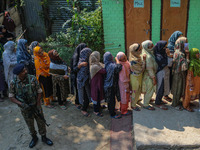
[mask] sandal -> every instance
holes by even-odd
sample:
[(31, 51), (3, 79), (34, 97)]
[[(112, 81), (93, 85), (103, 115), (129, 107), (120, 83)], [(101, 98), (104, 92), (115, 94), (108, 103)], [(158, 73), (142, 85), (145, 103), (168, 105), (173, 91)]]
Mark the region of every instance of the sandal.
[(91, 115), (87, 112), (83, 111), (80, 112), (86, 117), (89, 117)]
[(99, 112), (94, 112), (95, 115), (99, 117), (103, 117), (103, 114)]
[(44, 107), (49, 108), (51, 108), (49, 109), (56, 107), (52, 105), (47, 105)]
[(126, 113), (121, 115), (126, 116), (127, 116), (132, 114), (132, 112), (128, 112)]
[(156, 100), (152, 98), (150, 101), (150, 103), (152, 103)]
[(184, 109), (180, 106), (177, 106), (172, 108), (175, 108), (175, 110), (182, 111)]
[(116, 119), (120, 119), (121, 117), (121, 115), (114, 115), (116, 116), (111, 116), (111, 118)]
[(135, 106), (137, 107), (130, 107), (134, 110), (137, 111), (141, 111), (139, 107)]
[(81, 105), (75, 105), (77, 109), (81, 110), (80, 109), (82, 108)]
[(168, 96), (164, 96), (164, 99), (169, 102), (172, 102), (172, 99)]
[(68, 108), (64, 105), (60, 105), (60, 108), (64, 110), (66, 110)]
[(155, 108), (149, 105), (150, 106), (144, 106), (142, 107), (148, 110), (155, 110)]
[(194, 112), (194, 110), (188, 107), (189, 108), (183, 108), (187, 111), (190, 112)]
[(167, 102), (161, 101), (160, 105), (161, 104), (169, 104)]
[(154, 105), (157, 107), (164, 110), (168, 110), (167, 106), (166, 106), (162, 104), (158, 105)]
[(106, 109), (107, 107), (107, 105), (103, 105), (102, 104), (101, 109)]

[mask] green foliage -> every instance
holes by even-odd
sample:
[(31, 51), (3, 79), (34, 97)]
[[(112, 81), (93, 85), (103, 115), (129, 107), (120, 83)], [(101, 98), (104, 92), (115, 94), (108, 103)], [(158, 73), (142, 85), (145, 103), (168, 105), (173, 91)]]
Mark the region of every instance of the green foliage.
[(50, 36), (46, 39), (48, 41), (45, 43), (41, 43), (41, 46), (43, 46), (43, 49), (47, 51), (52, 49), (56, 49), (60, 54), (60, 55), (65, 61), (69, 63), (75, 49), (78, 44), (82, 43), (86, 43), (90, 49), (91, 48), (94, 51), (99, 51), (103, 56), (104, 52), (103, 30), (102, 19), (102, 14), (100, 2), (99, 0), (99, 6), (96, 10), (89, 12), (85, 9), (81, 11), (78, 10), (74, 2), (72, 6), (74, 7), (70, 8), (68, 7), (63, 7), (60, 9), (65, 9), (71, 12), (73, 15), (71, 19), (66, 21), (63, 25), (63, 29), (65, 25), (70, 25), (71, 27), (67, 29), (66, 33), (61, 32), (59, 33), (54, 34)]
[(74, 48), (73, 48), (69, 45), (67, 43), (68, 41), (66, 37), (66, 36), (67, 35), (62, 32), (58, 33), (57, 33), (50, 36), (46, 39), (48, 41), (44, 42), (42, 42), (41, 41), (40, 46), (42, 46), (43, 50), (47, 52), (53, 49), (56, 49), (59, 53), (60, 57), (69, 65), (70, 64), (70, 60), (73, 54)]
[(75, 7), (71, 8), (73, 9), (71, 10), (73, 15), (71, 19), (66, 21), (63, 26), (63, 27), (68, 24), (72, 25), (71, 26), (71, 27), (67, 29), (67, 33), (66, 35), (69, 40), (69, 45), (72, 45), (72, 47), (76, 47), (78, 44), (83, 42), (87, 44), (93, 51), (98, 51), (102, 54), (104, 53), (103, 49), (104, 47), (103, 34), (102, 15), (102, 11), (100, 3), (100, 0), (99, 2), (99, 6), (96, 10), (89, 12), (85, 9), (84, 10), (79, 12), (77, 8)]

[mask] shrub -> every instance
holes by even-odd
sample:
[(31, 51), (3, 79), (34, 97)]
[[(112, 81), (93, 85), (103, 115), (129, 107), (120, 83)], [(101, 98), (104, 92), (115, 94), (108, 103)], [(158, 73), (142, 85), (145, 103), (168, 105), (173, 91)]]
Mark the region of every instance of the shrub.
[(102, 18), (102, 11), (100, 1), (98, 1), (98, 7), (96, 10), (92, 11), (89, 12), (85, 9), (81, 11), (76, 7), (75, 2), (73, 3), (72, 8), (67, 7), (63, 7), (60, 9), (66, 9), (66, 11), (70, 11), (73, 15), (71, 19), (66, 21), (63, 25), (63, 29), (65, 25), (69, 24), (71, 27), (67, 29), (66, 33), (61, 32), (52, 35), (47, 38), (47, 42), (45, 43), (41, 43), (41, 47), (43, 44), (44, 50), (56, 49), (59, 52), (61, 57), (67, 62), (69, 63), (74, 51), (76, 47), (79, 43), (85, 43), (94, 51), (99, 51), (102, 56), (104, 53), (103, 29)]

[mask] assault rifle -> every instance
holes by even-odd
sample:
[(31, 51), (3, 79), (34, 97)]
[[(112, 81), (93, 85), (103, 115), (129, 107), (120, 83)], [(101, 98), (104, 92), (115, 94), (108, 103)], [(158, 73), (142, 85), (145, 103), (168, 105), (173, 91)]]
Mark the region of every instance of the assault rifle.
[(35, 105), (28, 104), (27, 102), (27, 98), (23, 98), (23, 100), (21, 98), (17, 97), (16, 97), (18, 100), (22, 102), (24, 100), (25, 104), (26, 104), (30, 107), (30, 111), (36, 116), (40, 118), (43, 122), (43, 124), (44, 122), (46, 126), (48, 127), (51, 125), (47, 123), (44, 117), (39, 111)]

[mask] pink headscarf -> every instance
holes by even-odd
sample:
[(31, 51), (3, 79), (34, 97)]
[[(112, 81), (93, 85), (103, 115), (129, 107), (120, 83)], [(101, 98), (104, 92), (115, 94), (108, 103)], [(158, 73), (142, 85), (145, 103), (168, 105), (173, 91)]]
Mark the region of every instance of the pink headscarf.
[[(126, 55), (122, 52), (119, 52), (117, 55), (117, 59), (118, 59), (120, 64), (123, 66), (122, 69), (119, 74), (119, 80), (125, 83), (126, 82), (130, 82), (130, 64), (127, 59)], [(126, 61), (121, 61), (124, 60)]]

